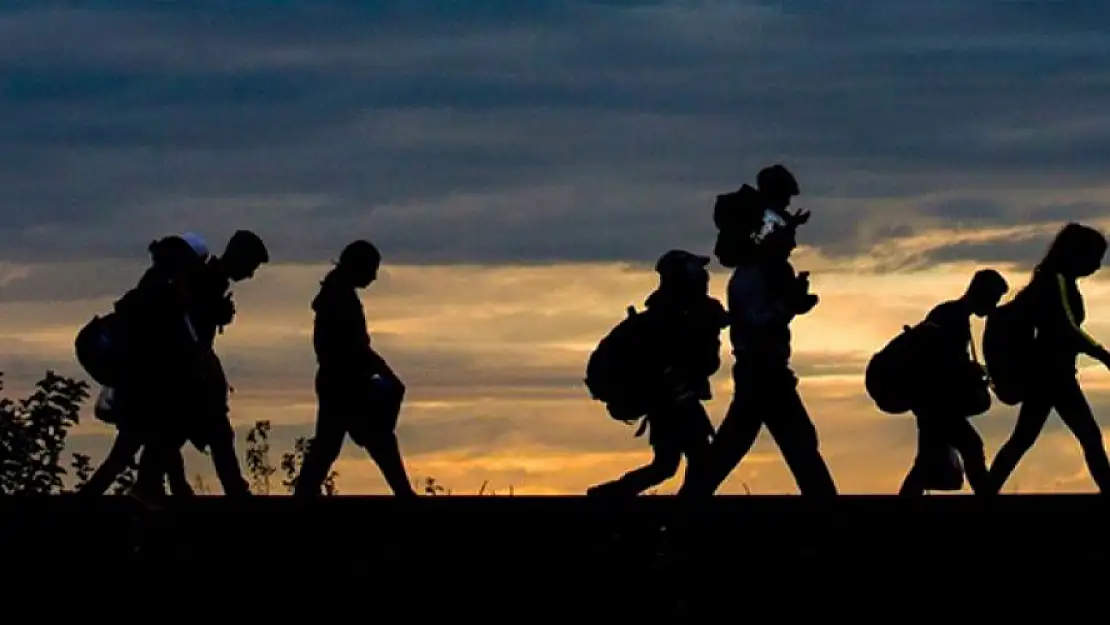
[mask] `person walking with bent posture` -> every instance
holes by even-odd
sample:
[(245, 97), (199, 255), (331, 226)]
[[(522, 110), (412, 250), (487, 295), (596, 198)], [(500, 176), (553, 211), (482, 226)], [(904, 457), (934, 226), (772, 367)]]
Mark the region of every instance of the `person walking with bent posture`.
[(364, 312), (357, 290), (365, 288), (377, 279), (382, 257), (379, 250), (367, 241), (359, 240), (348, 245), (342, 252), (336, 266), (327, 274), (312, 304), (315, 315), (313, 339), (318, 366), (315, 382), (318, 410), (315, 434), (294, 487), (294, 496), (318, 496), (329, 469), (338, 457), (345, 437), (349, 434), (354, 442), (365, 449), (378, 466), (396, 496), (416, 497), (402, 460), (395, 429), (406, 389), (397, 375), (372, 347)]

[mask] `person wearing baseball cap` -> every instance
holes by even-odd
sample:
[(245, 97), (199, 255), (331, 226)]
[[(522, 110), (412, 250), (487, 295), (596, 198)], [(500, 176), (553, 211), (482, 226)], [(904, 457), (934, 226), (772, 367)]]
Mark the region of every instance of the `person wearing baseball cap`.
[(713, 427), (702, 402), (712, 398), (709, 379), (720, 367), (720, 332), (728, 323), (727, 314), (720, 302), (709, 295), (708, 257), (678, 249), (662, 254), (654, 267), (659, 276), (659, 286), (647, 299), (645, 312), (652, 320), (651, 349), (661, 366), (659, 380), (645, 380), (642, 387), (652, 390), (648, 411), (636, 436), (649, 430), (649, 443), (654, 451), (651, 462), (624, 475), (616, 480), (592, 487), (586, 492), (589, 496), (633, 497), (674, 476), (684, 455), (689, 467), (699, 463), (708, 451), (713, 434)]
[(695, 283), (701, 278), (701, 272), (711, 263), (711, 257), (695, 254), (685, 250), (675, 249), (667, 252), (658, 259), (655, 265), (655, 271), (660, 275), (661, 279), (669, 281), (674, 280), (692, 279)]

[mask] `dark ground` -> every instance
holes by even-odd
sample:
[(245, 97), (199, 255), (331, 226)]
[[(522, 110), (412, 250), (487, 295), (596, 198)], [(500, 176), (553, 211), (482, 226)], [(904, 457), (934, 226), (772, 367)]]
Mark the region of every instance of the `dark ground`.
[[(106, 497), (85, 503), (68, 497), (0, 498), (3, 568), (8, 574), (83, 566), (94, 570), (90, 582), (129, 585), (188, 583), (230, 592), (242, 599), (261, 592), (280, 605), (329, 603), (342, 613), (390, 612), (396, 619), (358, 618), (378, 622), (424, 622), (413, 614), (448, 613), (454, 618), (493, 618), (499, 610), (531, 622), (570, 614), (587, 625), (597, 617), (620, 616), (619, 622), (692, 622), (690, 616), (752, 622), (752, 612), (809, 617), (814, 610), (882, 613), (897, 603), (899, 623), (927, 604), (958, 605), (961, 612), (991, 610), (1002, 601), (1011, 607), (1099, 601), (1092, 609), (1101, 612), (1108, 560), (1106, 503), (1093, 495), (1010, 495), (989, 502), (966, 496), (933, 496), (910, 502), (886, 496), (844, 496), (835, 501), (813, 502), (790, 496), (717, 497), (698, 511), (685, 510), (671, 497), (645, 497), (617, 506), (574, 497), (426, 497), (408, 504), (389, 498), (340, 496), (302, 503), (286, 497), (256, 497), (244, 502), (205, 496), (156, 512), (145, 511), (127, 497)], [(1081, 588), (1090, 581), (1102, 588), (1089, 596)], [(14, 589), (6, 576), (0, 576), (0, 588)]]

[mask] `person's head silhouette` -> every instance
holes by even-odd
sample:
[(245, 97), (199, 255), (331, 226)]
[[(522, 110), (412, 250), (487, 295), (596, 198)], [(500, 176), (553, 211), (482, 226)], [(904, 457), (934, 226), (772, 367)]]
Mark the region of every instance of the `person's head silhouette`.
[(363, 240), (357, 240), (346, 246), (340, 255), (338, 262), (338, 269), (351, 280), (354, 285), (359, 288), (365, 288), (377, 279), (382, 259), (380, 251), (370, 242)]
[(204, 260), (187, 240), (179, 236), (168, 236), (152, 242), (148, 248), (152, 262), (152, 269), (169, 282), (179, 296), (187, 298), (190, 294), (193, 286), (192, 282), (202, 267)]
[(262, 239), (252, 231), (246, 230), (239, 230), (234, 233), (227, 245), (221, 260), (227, 272), (228, 277), (233, 281), (238, 282), (252, 277), (262, 264), (268, 263), (270, 259), (268, 251)]
[(1090, 276), (1100, 268), (1108, 247), (1107, 239), (1103, 234), (1094, 228), (1073, 222), (1066, 225), (1058, 232), (1038, 268), (1060, 274), (1066, 277), (1075, 279)]
[(792, 198), (800, 194), (800, 188), (796, 179), (792, 173), (781, 164), (777, 164), (762, 169), (757, 175), (757, 186), (768, 208), (778, 211), (784, 210), (790, 205)]
[(976, 272), (966, 292), (965, 299), (970, 306), (972, 313), (980, 317), (984, 317), (994, 310), (1001, 299), (1010, 288), (1005, 278), (997, 271), (992, 269), (985, 269)]
[(660, 277), (660, 287), (674, 292), (685, 293), (696, 295), (708, 293), (710, 278), (707, 267), (710, 262), (710, 257), (694, 254), (685, 250), (675, 249), (667, 252), (658, 259), (655, 268)]

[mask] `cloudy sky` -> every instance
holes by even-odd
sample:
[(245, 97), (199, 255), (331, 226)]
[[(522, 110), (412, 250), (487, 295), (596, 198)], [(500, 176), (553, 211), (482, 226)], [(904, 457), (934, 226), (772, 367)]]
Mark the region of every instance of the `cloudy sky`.
[[(146, 243), (166, 233), (199, 230), (218, 248), (236, 228), (252, 227), (268, 241), (275, 262), (236, 291), (240, 318), (217, 343), (236, 388), (232, 412), (241, 432), (257, 419), (272, 420), (278, 449), (311, 432), (314, 411), (310, 300), (331, 259), (353, 237), (377, 241), (386, 256), (385, 276), (363, 297), (376, 342), (411, 388), (399, 431), (413, 477), (434, 476), (453, 490), (572, 494), (648, 459), (647, 446), (590, 400), (580, 381), (588, 352), (628, 305), (640, 303), (656, 282), (649, 264), (667, 248), (712, 249), (712, 198), (753, 179), (760, 166), (783, 161), (802, 179), (801, 205), (814, 211), (795, 264), (810, 271), (822, 305), (795, 325), (796, 364), (830, 464), (844, 493), (893, 492), (913, 458), (913, 421), (876, 412), (862, 390), (862, 363), (903, 324), (915, 322), (940, 299), (958, 296), (977, 265), (995, 265), (1020, 287), (1054, 230), (1070, 218), (1105, 227), (1110, 221), (1110, 190), (1104, 177), (1110, 149), (1109, 19), (1100, 3), (1077, 1), (1010, 3), (949, 0), (565, 2), (222, 2), (160, 4), (103, 1), (83, 10), (33, 3), (0, 12), (0, 212), (0, 334), (8, 391), (17, 394), (49, 367), (78, 376), (71, 341), (78, 326), (133, 284), (144, 267)], [(1091, 490), (1077, 445), (1055, 417), (1009, 485), (1024, 491)], [(775, 448), (764, 436), (722, 492), (797, 492)], [(384, 493), (377, 469), (350, 444), (337, 467), (343, 493)], [(1097, 276), (1084, 283), (1094, 335), (1110, 335), (1110, 287)], [(1002, 406), (978, 420), (992, 456), (1012, 426), (1015, 410)], [(71, 448), (102, 458), (113, 431), (91, 421), (80, 426)], [(1080, 376), (1098, 413), (1110, 406), (1110, 376), (1086, 362)], [(726, 356), (710, 411), (719, 421), (730, 397)], [(190, 472), (210, 474), (210, 462), (192, 453)], [(721, 298), (726, 275), (718, 270), (713, 287)]]

